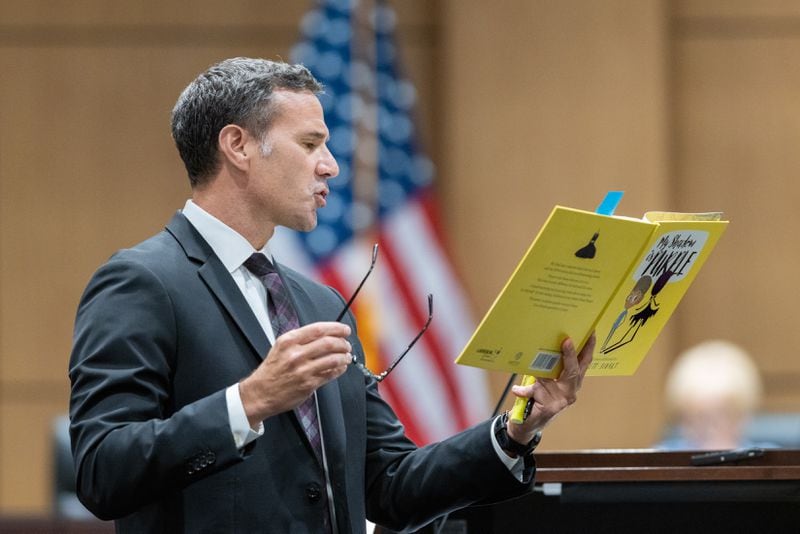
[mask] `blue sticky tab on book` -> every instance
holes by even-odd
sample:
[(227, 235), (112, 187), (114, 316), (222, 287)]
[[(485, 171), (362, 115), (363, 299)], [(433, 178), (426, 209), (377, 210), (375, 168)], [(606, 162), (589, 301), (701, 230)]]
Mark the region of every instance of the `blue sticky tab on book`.
[(596, 209), (597, 214), (612, 216), (624, 193), (623, 191), (609, 191), (606, 195), (604, 199)]

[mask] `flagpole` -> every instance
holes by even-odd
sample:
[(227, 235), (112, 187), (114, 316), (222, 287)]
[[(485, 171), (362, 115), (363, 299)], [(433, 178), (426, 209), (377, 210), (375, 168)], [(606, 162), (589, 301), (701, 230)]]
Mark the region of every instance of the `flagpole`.
[(351, 44), (351, 70), (358, 65), (365, 66), (370, 75), (356, 77), (356, 73), (351, 73), (352, 85), (359, 85), (353, 91), (358, 98), (351, 101), (361, 103), (358, 109), (352, 110), (356, 119), (353, 176), (353, 197), (358, 209), (361, 219), (355, 222), (358, 226), (354, 229), (362, 236), (369, 233), (378, 219), (378, 118), (377, 114), (378, 104), (376, 31), (369, 17), (374, 9), (374, 0), (361, 0), (352, 15), (351, 22), (353, 37)]

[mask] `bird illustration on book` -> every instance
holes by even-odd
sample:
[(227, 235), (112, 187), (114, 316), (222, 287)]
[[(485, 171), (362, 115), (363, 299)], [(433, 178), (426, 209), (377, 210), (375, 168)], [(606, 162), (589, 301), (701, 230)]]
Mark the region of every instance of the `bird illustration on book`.
[[(659, 305), (656, 299), (661, 290), (665, 287), (669, 280), (675, 273), (670, 270), (666, 270), (658, 277), (653, 285), (650, 297), (647, 303), (634, 314), (630, 317), (630, 323), (628, 329), (620, 340), (607, 347), (607, 344), (611, 336), (618, 326), (616, 322), (600, 350), (601, 354), (608, 354), (613, 351), (626, 345), (634, 340), (640, 328), (644, 326), (650, 318), (657, 314), (659, 309)], [(640, 281), (647, 277), (647, 284), (649, 287), (650, 280), (650, 276), (643, 276)], [(634, 290), (627, 297), (635, 299)], [(621, 314), (621, 319), (618, 317), (620, 324), (625, 316)]]

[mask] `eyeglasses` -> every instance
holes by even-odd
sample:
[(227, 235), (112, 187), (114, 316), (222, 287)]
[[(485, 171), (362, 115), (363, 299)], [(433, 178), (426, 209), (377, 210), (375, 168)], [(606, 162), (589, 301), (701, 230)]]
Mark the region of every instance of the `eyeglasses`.
[[(403, 352), (403, 353), (393, 360), (386, 370), (377, 375), (373, 373), (364, 365), (357, 361), (354, 355), (351, 363), (360, 369), (365, 376), (369, 377), (378, 382), (383, 381), (400, 362), (416, 343), (425, 332), (431, 322), (433, 313), (433, 295), (428, 293), (428, 317), (423, 327)], [(377, 242), (373, 247), (370, 267), (341, 312), (336, 319), (337, 322), (341, 320), (348, 311), (362, 287), (373, 270), (377, 259), (378, 249)]]

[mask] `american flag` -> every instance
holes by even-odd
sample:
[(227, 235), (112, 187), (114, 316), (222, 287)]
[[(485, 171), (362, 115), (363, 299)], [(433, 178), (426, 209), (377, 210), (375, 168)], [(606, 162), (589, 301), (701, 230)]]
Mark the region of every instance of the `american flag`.
[(454, 365), (453, 361), (467, 341), (475, 325), (467, 301), (443, 249), (435, 201), (432, 192), (433, 164), (417, 146), (413, 113), (416, 97), (415, 86), (397, 72), (398, 50), (394, 40), (395, 13), (386, 3), (375, 0), (319, 0), (301, 20), (302, 40), (293, 48), (290, 61), (305, 64), (326, 87), (320, 98), (331, 135), (329, 146), (338, 162), (341, 174), (331, 181), (327, 206), (318, 212), (318, 228), (307, 234), (280, 229), (272, 243), (273, 251), (281, 261), (338, 289), (348, 299), (369, 267), (373, 242), (379, 243), (380, 250), (376, 267), (353, 305), (361, 339), (367, 354), (367, 366), (377, 374), (408, 346), (427, 318), (427, 293), (434, 293), (434, 316), (430, 328), (388, 378), (380, 384), (380, 392), (398, 414), (410, 438), (420, 445), (442, 439), (488, 416), (490, 407), (485, 376), (481, 370)]

